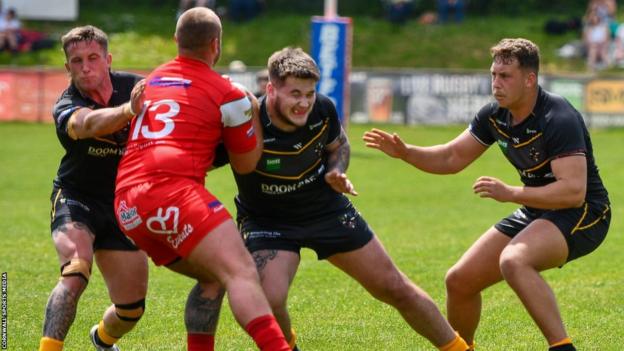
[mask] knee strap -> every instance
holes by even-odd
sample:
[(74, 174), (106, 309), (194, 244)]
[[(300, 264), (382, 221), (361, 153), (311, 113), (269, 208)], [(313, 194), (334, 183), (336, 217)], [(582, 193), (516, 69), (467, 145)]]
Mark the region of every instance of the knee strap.
[(142, 299), (136, 302), (128, 304), (115, 304), (115, 312), (117, 316), (120, 320), (134, 322), (138, 321), (142, 316), (144, 312), (145, 308), (145, 299)]
[(91, 274), (91, 264), (86, 260), (79, 258), (74, 258), (61, 266), (61, 278), (71, 276), (79, 276), (88, 282)]

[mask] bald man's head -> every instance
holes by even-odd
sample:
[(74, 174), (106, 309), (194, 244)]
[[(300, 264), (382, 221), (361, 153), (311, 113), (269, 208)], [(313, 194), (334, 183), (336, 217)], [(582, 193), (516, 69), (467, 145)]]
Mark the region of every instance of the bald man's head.
[(179, 49), (194, 52), (206, 50), (213, 39), (220, 39), (221, 35), (221, 23), (219, 17), (210, 9), (203, 7), (195, 7), (183, 13), (178, 20), (176, 27), (175, 35)]

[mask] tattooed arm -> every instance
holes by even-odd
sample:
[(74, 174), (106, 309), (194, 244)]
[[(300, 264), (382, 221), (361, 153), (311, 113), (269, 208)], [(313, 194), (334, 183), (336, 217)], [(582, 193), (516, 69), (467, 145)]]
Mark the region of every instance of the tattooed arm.
[(350, 158), (350, 146), (345, 132), (342, 128), (338, 138), (327, 146), (325, 150), (329, 153), (328, 160), (328, 170), (325, 175), (325, 180), (336, 192), (343, 193), (347, 193), (353, 195), (357, 195), (353, 185), (347, 177), (345, 173), (348, 167)]

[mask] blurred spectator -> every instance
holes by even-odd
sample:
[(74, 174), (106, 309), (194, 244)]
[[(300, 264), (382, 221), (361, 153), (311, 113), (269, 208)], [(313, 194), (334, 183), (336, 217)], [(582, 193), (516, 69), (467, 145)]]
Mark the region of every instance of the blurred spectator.
[(412, 0), (382, 0), (383, 4), (386, 14), (387, 19), (391, 22), (397, 24), (402, 24), (406, 22), (410, 17), (412, 13), (413, 9), (413, 4)]
[(617, 5), (616, 0), (590, 0), (585, 14), (585, 21), (587, 21), (590, 14), (595, 13), (599, 18), (599, 19), (607, 24), (609, 28), (611, 37), (614, 38), (617, 28), (618, 24), (616, 19), (617, 11)]
[(12, 52), (17, 52), (20, 38), (20, 33), (21, 23), (17, 16), (15, 9), (9, 8), (7, 12), (0, 17), (0, 49), (4, 50), (7, 49)]
[(438, 19), (440, 23), (446, 23), (449, 19), (449, 15), (452, 11), (454, 21), (458, 23), (463, 21), (465, 14), (465, 0), (437, 0), (438, 12)]
[(615, 20), (617, 9), (617, 4), (615, 0), (590, 0), (586, 12), (586, 17), (588, 17), (592, 12), (598, 15), (601, 20), (610, 21)]
[(614, 40), (614, 44), (613, 63), (617, 65), (622, 68), (624, 68), (624, 23), (622, 23), (617, 28)]
[(257, 72), (256, 75), (256, 90), (254, 94), (258, 98), (266, 94), (266, 88), (269, 81), (269, 78), (268, 69), (264, 69), (262, 70)]
[(239, 60), (234, 60), (229, 63), (228, 68), (230, 72), (237, 73), (241, 73), (246, 72), (247, 68), (246, 64), (243, 61)]
[(227, 13), (230, 19), (234, 21), (242, 22), (250, 20), (254, 18), (259, 15), (262, 10), (264, 6), (264, 1), (258, 0), (229, 0)]
[(206, 7), (215, 10), (216, 4), (216, 0), (180, 0), (178, 9), (177, 16), (178, 17), (187, 10), (194, 7)]
[(597, 12), (593, 11), (588, 14), (583, 33), (583, 39), (587, 52), (587, 65), (590, 70), (596, 70), (606, 68), (609, 62), (608, 56), (611, 39), (609, 26), (607, 22), (601, 19)]

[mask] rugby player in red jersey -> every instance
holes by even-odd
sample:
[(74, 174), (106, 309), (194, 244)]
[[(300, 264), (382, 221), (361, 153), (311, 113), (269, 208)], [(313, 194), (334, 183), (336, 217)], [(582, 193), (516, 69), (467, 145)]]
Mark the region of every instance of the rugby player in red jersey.
[(179, 56), (158, 68), (147, 77), (143, 112), (133, 121), (126, 152), (119, 165), (115, 202), (117, 217), (124, 232), (159, 265), (163, 265), (176, 272), (198, 280), (188, 297), (185, 314), (189, 351), (212, 350), (221, 302), (225, 291), (235, 318), (252, 337), (261, 350), (289, 350), (288, 346), (260, 286), (259, 277), (250, 254), (246, 250), (237, 228), (226, 209), (204, 186), (204, 178), (213, 161), (216, 146), (223, 142), (233, 166), (240, 174), (254, 171), (262, 149), (259, 129), (254, 129), (256, 119), (248, 96), (212, 69), (220, 55), (222, 30), (219, 18), (208, 8), (194, 8), (182, 14), (177, 23), (175, 35)]

